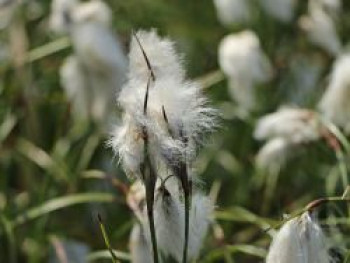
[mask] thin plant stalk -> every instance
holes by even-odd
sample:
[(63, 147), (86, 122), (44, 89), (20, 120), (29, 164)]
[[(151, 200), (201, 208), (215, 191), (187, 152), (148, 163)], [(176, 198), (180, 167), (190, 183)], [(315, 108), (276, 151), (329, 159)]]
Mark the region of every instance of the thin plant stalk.
[(111, 247), (108, 235), (102, 220), (101, 216), (98, 213), (98, 218), (99, 224), (104, 241), (107, 248), (111, 255), (112, 261), (114, 263), (119, 263), (119, 262)]

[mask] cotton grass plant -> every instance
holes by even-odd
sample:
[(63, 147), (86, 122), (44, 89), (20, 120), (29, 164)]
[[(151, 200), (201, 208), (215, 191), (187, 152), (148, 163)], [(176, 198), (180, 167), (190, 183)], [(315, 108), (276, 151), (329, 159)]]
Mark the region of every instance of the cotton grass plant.
[(149, 225), (146, 229), (138, 229), (150, 237), (150, 249), (153, 253), (154, 262), (159, 262), (159, 250), (165, 256), (170, 256), (180, 262), (187, 262), (196, 258), (207, 228), (211, 211), (210, 201), (200, 192), (196, 184), (197, 179), (192, 168), (193, 162), (206, 134), (212, 131), (215, 126), (216, 111), (207, 106), (207, 100), (202, 96), (199, 84), (186, 80), (181, 59), (175, 50), (174, 45), (170, 40), (160, 38), (155, 31), (138, 31), (133, 36), (130, 49), (128, 80), (119, 94), (118, 101), (123, 111), (123, 119), (121, 124), (115, 128), (110, 143), (120, 159), (123, 167), (130, 179), (139, 180), (145, 188), (145, 206), (147, 217), (140, 226)]

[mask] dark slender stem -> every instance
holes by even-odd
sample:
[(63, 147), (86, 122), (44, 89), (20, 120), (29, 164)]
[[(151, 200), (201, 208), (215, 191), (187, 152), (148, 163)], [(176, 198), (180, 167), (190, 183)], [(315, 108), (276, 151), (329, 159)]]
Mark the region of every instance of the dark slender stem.
[(154, 263), (158, 263), (159, 262), (158, 257), (158, 250), (156, 234), (154, 220), (154, 215), (153, 211), (154, 203), (154, 194), (156, 182), (156, 177), (152, 167), (152, 165), (147, 155), (145, 158), (145, 165), (143, 174), (146, 190), (146, 198), (147, 212), (149, 223), (150, 232), (151, 236), (151, 240), (153, 249), (153, 253)]
[(152, 67), (150, 62), (144, 49), (137, 35), (133, 30), (132, 33), (136, 40), (140, 48), (146, 62), (148, 68), (151, 73), (152, 80), (155, 81), (155, 75)]
[(188, 250), (189, 236), (189, 229), (190, 205), (190, 195), (189, 191), (184, 191), (185, 212), (185, 239), (183, 251), (183, 263), (187, 263)]

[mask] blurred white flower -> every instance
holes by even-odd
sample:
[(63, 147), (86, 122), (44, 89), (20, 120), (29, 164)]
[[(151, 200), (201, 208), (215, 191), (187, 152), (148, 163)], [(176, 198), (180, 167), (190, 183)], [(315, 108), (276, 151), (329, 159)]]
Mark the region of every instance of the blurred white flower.
[(259, 40), (255, 33), (251, 31), (244, 31), (242, 32), (228, 35), (220, 42), (218, 54), (220, 67), (228, 79), (230, 91), (233, 97), (241, 107), (249, 111), (254, 109), (257, 105), (255, 90), (255, 85), (269, 81), (272, 77), (272, 67), (268, 58), (261, 49)]
[(337, 33), (336, 27), (334, 22), (330, 15), (325, 12), (322, 8), (317, 6), (310, 9), (308, 15), (305, 15), (300, 18), (299, 23), (300, 27), (306, 32), (309, 41), (323, 49), (331, 55), (336, 56), (340, 53), (342, 46), (339, 37)]
[(297, 1), (298, 0), (260, 0), (260, 3), (266, 13), (279, 20), (285, 23), (290, 22), (294, 17), (294, 12), (296, 7)]
[(213, 0), (214, 4), (216, 8), (218, 18), (220, 22), (224, 25), (231, 25), (237, 23), (241, 23), (246, 22), (250, 19), (251, 15), (250, 4), (250, 0)]
[[(59, 0), (55, 0), (52, 4), (51, 25), (56, 31), (69, 33), (75, 52), (75, 58), (76, 62), (70, 62), (71, 66), (62, 69), (64, 79), (62, 81), (69, 98), (72, 99), (72, 104), (78, 103), (80, 105), (84, 104), (83, 100), (86, 99), (85, 106), (88, 108), (81, 112), (81, 116), (89, 116), (95, 121), (108, 125), (113, 107), (115, 94), (118, 92), (126, 77), (126, 67), (127, 63), (121, 47), (117, 38), (113, 34), (110, 28), (111, 16), (111, 11), (101, 0), (92, 0), (82, 3), (75, 1)], [(83, 94), (86, 96), (79, 98), (71, 94)], [(79, 106), (73, 106), (79, 109), (83, 109), (85, 107)]]
[(147, 240), (146, 239), (144, 230), (143, 226), (138, 223), (135, 223), (133, 227), (131, 232), (129, 244), (131, 255), (131, 262), (134, 263), (152, 263), (153, 261), (153, 257)]
[(268, 141), (264, 145), (259, 151), (256, 157), (256, 164), (258, 168), (262, 170), (267, 171), (271, 174), (278, 173), (285, 164), (288, 158), (293, 151), (293, 144), (282, 138), (277, 137)]
[(257, 166), (261, 169), (266, 170), (270, 173), (278, 172), (288, 159), (300, 145), (319, 139), (321, 135), (321, 127), (315, 112), (305, 109), (285, 107), (275, 112), (262, 117), (257, 123), (254, 133), (254, 137), (259, 140), (267, 140), (266, 144), (260, 149), (256, 157)]
[(328, 252), (329, 245), (328, 245), (325, 237), (315, 217), (308, 212), (306, 212), (299, 217), (292, 219), (285, 223), (273, 239), (266, 259), (266, 263), (331, 263), (333, 261)]
[[(120, 105), (123, 109), (125, 117), (121, 127), (135, 127), (139, 134), (135, 136), (142, 139), (137, 141), (135, 137), (127, 139), (130, 134), (123, 132), (123, 129), (118, 129), (112, 135), (111, 144), (125, 166), (129, 165), (124, 161), (130, 159), (130, 151), (127, 155), (123, 149), (141, 149), (143, 144), (142, 127), (147, 127), (149, 146), (152, 158), (160, 158), (158, 163), (171, 161), (178, 162), (183, 153), (189, 160), (198, 147), (203, 134), (213, 129), (215, 111), (207, 106), (207, 100), (202, 96), (200, 86), (196, 83), (185, 80), (180, 58), (176, 53), (172, 42), (166, 39), (160, 39), (153, 30), (149, 32), (141, 31), (137, 34), (151, 64), (156, 78), (150, 85), (147, 103), (147, 114), (144, 114), (144, 102), (149, 74), (146, 63), (140, 48), (135, 38), (132, 40), (130, 54), (129, 80), (123, 88), (118, 99)], [(133, 151), (134, 160), (142, 160), (141, 152)], [(134, 171), (135, 167), (130, 167), (125, 169)]]
[(320, 137), (320, 125), (316, 115), (313, 111), (305, 109), (288, 107), (284, 107), (276, 112), (267, 115), (260, 118), (255, 128), (254, 137), (259, 140), (273, 139), (277, 137), (282, 138), (290, 142), (295, 143), (303, 143), (311, 141), (316, 140)]
[(51, 13), (49, 19), (49, 26), (51, 30), (59, 34), (68, 33), (70, 25), (72, 22), (72, 14), (75, 7), (79, 4), (79, 0), (53, 0), (51, 3)]
[(91, 107), (90, 103), (92, 98), (90, 98), (89, 86), (86, 79), (86, 75), (83, 71), (83, 69), (79, 61), (76, 56), (69, 56), (64, 62), (60, 69), (60, 77), (61, 83), (65, 91), (67, 96), (72, 103), (72, 110), (74, 114), (80, 118), (85, 120), (89, 119)]
[(349, 101), (350, 93), (350, 54), (344, 54), (335, 61), (331, 75), (330, 81), (326, 91), (321, 99), (319, 106), (321, 112), (323, 116), (344, 129), (346, 133), (350, 133), (350, 105)]

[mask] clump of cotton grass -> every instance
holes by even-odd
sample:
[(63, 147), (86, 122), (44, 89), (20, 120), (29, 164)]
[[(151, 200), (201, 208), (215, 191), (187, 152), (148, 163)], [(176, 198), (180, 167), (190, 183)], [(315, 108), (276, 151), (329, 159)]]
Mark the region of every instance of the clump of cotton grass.
[(350, 105), (348, 99), (350, 95), (350, 54), (344, 54), (335, 61), (328, 86), (320, 101), (319, 106), (321, 112), (324, 117), (335, 124), (344, 129), (348, 135), (350, 132)]
[(304, 30), (310, 42), (326, 51), (332, 56), (336, 56), (340, 53), (342, 46), (341, 42), (337, 33), (335, 23), (330, 14), (325, 10), (325, 6), (321, 4), (310, 4), (309, 7), (308, 14), (301, 17), (299, 21), (299, 24), (302, 30)]
[(276, 19), (282, 22), (286, 23), (291, 22), (294, 17), (294, 12), (297, 4), (297, 0), (260, 0), (260, 4), (266, 13)]
[(255, 110), (258, 104), (256, 96), (256, 85), (267, 82), (272, 78), (273, 72), (271, 64), (267, 56), (265, 55), (260, 46), (260, 41), (254, 32), (247, 30), (242, 32), (228, 35), (220, 43), (218, 52), (219, 60), (219, 64), (222, 70), (228, 79), (229, 90), (233, 98), (243, 110), (249, 112)]
[(274, 237), (272, 242), (266, 259), (266, 263), (336, 263), (328, 253), (330, 247), (322, 230), (317, 221), (316, 215), (312, 212), (305, 212), (305, 213), (286, 222)]
[[(145, 186), (145, 197), (148, 231), (154, 262), (159, 262), (158, 247), (164, 255), (169, 255), (180, 261), (185, 262), (197, 255), (192, 248), (200, 248), (198, 235), (192, 235), (191, 226), (195, 229), (201, 228), (200, 233), (206, 233), (198, 223), (195, 227), (191, 222), (197, 218), (193, 212), (199, 203), (203, 210), (202, 202), (196, 201), (197, 191), (193, 186), (195, 178), (190, 168), (203, 141), (204, 135), (212, 130), (215, 126), (216, 111), (207, 106), (207, 101), (201, 93), (200, 86), (196, 83), (186, 80), (181, 60), (170, 40), (158, 36), (155, 31), (138, 31), (133, 37), (130, 47), (128, 80), (119, 95), (118, 102), (123, 111), (123, 120), (114, 130), (110, 143), (119, 158), (128, 176), (139, 180)], [(164, 229), (164, 224), (171, 224), (165, 230), (174, 230), (177, 234), (178, 240), (176, 244), (169, 242), (169, 237), (158, 229)], [(163, 220), (168, 212), (173, 215), (172, 220)], [(168, 190), (177, 188), (175, 192)], [(173, 186), (167, 186), (171, 181)], [(173, 220), (176, 215), (179, 220)], [(165, 193), (173, 194), (164, 196)]]
[(83, 119), (87, 117), (98, 123), (104, 123), (107, 125), (110, 120), (109, 115), (113, 106), (115, 93), (121, 86), (125, 80), (126, 68), (127, 63), (118, 39), (114, 36), (110, 27), (111, 23), (111, 11), (107, 5), (101, 1), (97, 0), (91, 0), (87, 2), (81, 2), (74, 0), (56, 0), (52, 2), (52, 10), (50, 18), (50, 27), (56, 32), (62, 34), (66, 34), (70, 37), (74, 50), (74, 56), (68, 58), (63, 65), (61, 69), (61, 82), (73, 107), (74, 116), (78, 119)]
[(239, 24), (244, 23), (249, 21), (251, 17), (251, 8), (250, 4), (251, 4), (249, 0), (213, 0), (216, 10), (218, 19), (223, 25), (228, 26), (235, 24)]
[(267, 142), (258, 153), (257, 158), (257, 164), (260, 168), (274, 171), (284, 165), (289, 156), (293, 153), (295, 149), (307, 143), (318, 140), (322, 135), (322, 126), (317, 115), (317, 113), (310, 110), (292, 107), (282, 107), (280, 110), (262, 117), (257, 123), (254, 133), (254, 137), (259, 140), (267, 140)]

